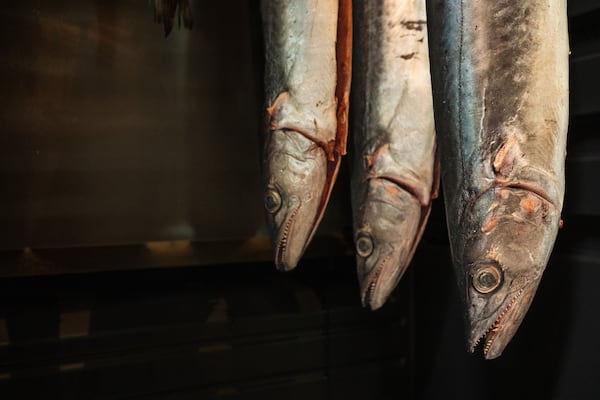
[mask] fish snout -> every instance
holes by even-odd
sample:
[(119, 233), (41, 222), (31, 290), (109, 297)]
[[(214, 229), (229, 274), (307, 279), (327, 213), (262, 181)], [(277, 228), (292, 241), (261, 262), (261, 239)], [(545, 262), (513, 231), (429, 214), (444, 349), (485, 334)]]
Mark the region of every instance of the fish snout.
[(357, 272), (363, 306), (375, 310), (383, 306), (398, 283), (406, 268), (406, 254), (408, 253), (400, 248), (395, 248), (389, 243), (375, 243), (372, 236), (363, 232), (358, 237), (355, 242), (357, 257)]
[(322, 216), (324, 208), (322, 198), (326, 185), (327, 161), (324, 152), (310, 140), (296, 132), (284, 130), (272, 131), (267, 147), (265, 160), (264, 203), (267, 223), (274, 250), (276, 267), (280, 270), (287, 271), (296, 267), (314, 233)]
[(313, 235), (313, 227), (312, 222), (315, 218), (316, 208), (315, 202), (309, 196), (303, 199), (296, 195), (286, 196), (277, 190), (269, 187), (265, 194), (264, 204), (267, 215), (267, 222), (271, 233), (272, 243), (276, 268), (281, 271), (290, 271), (296, 267)]
[(472, 209), (470, 221), (466, 224), (466, 237), (462, 263), (465, 267), (463, 272), (469, 329), (469, 344), (471, 352), (482, 340), (484, 356), (488, 359), (498, 357), (517, 331), (533, 299), (550, 255), (559, 225), (560, 213), (549, 201), (534, 192), (518, 187), (492, 189), (480, 196)]
[(298, 196), (294, 195), (288, 197), (275, 187), (268, 187), (264, 196), (264, 204), (267, 217), (267, 224), (271, 234), (272, 242), (272, 247), (275, 253), (275, 260), (276, 268), (280, 270), (285, 271), (295, 268), (304, 248), (304, 244), (299, 245), (299, 240), (290, 240), (290, 237), (294, 238), (299, 237), (296, 232), (295, 223), (302, 204)]
[(381, 179), (370, 179), (364, 197), (356, 203), (362, 206), (355, 211), (355, 244), (357, 268), (363, 305), (375, 310), (382, 306), (396, 287), (411, 260), (415, 245), (418, 242), (422, 208), (418, 200), (410, 193), (389, 180)]
[[(360, 278), (361, 296), (363, 306), (368, 307), (372, 310), (376, 310), (382, 307), (396, 288), (400, 280), (406, 271), (409, 262), (408, 251), (406, 248), (396, 248), (382, 253), (377, 259), (373, 260), (370, 273), (361, 279)], [(361, 263), (358, 261), (358, 268), (361, 269)]]

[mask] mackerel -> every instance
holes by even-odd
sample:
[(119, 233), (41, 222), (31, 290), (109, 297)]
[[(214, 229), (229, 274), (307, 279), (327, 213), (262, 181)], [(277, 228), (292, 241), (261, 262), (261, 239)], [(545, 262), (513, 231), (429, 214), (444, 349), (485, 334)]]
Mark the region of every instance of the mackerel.
[(262, 165), (266, 218), (273, 244), (275, 263), (279, 270), (290, 270), (296, 266), (318, 227), (323, 215), (339, 169), (341, 158), (346, 153), (347, 117), (351, 64), (351, 0), (262, 0), (261, 9), (265, 55), (265, 70), (266, 122)]
[(409, 265), (423, 232), (431, 209), (432, 199), (436, 197), (438, 182), (435, 159), (436, 148), (428, 49), (425, 0), (383, 0), (354, 2), (355, 28), (355, 50), (353, 89), (352, 96), (354, 159), (351, 183), (354, 233), (357, 267), (363, 304), (373, 309), (381, 307), (395, 288)]
[(441, 158), (442, 184), (453, 263), (460, 292), (463, 300), (468, 337), (468, 349), (472, 352), (482, 342), (484, 358), (491, 359), (500, 356), (517, 331), (532, 302), (553, 248), (561, 220), (565, 184), (564, 169), (568, 123), (568, 82), (569, 54), (566, 0), (531, 0), (518, 2), (503, 0), (464, 1), (428, 0), (429, 36), (436, 127)]

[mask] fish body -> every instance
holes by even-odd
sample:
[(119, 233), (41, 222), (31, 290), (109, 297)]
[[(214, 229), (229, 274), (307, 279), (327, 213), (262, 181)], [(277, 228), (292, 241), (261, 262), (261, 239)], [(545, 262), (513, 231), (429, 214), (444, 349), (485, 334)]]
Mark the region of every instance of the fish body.
[(533, 299), (552, 251), (559, 227), (564, 194), (564, 169), (568, 123), (568, 37), (566, 0), (533, 0), (518, 2), (503, 0), (459, 1), (427, 0), (431, 67), (438, 148), (441, 156), (442, 183), (452, 256), (458, 285), (465, 307), (469, 350), (473, 351), (482, 342), (485, 359), (498, 358), (513, 337), (526, 314)]
[(381, 307), (398, 283), (410, 262), (421, 237), (430, 212), (432, 199), (436, 197), (438, 182), (435, 165), (436, 146), (429, 62), (425, 0), (383, 0), (374, 2), (354, 2), (355, 37), (354, 42), (355, 53), (352, 98), (354, 157), (351, 187), (352, 195), (354, 235), (358, 275), (363, 304), (373, 309)]
[(347, 130), (346, 120), (350, 79), (351, 29), (351, 6), (349, 0), (299, 0), (295, 1), (263, 0), (261, 6), (265, 56), (265, 82), (266, 122), (262, 164), (266, 218), (273, 244), (276, 266), (284, 271), (295, 267), (311, 240), (324, 213), (345, 149)]

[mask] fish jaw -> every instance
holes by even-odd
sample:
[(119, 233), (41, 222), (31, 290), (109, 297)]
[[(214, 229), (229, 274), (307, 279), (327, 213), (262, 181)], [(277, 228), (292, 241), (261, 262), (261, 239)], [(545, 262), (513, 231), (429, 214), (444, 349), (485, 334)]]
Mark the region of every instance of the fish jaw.
[(531, 185), (525, 185), (527, 189), (517, 186), (492, 188), (477, 198), (471, 213), (472, 221), (468, 225), (474, 228), (467, 231), (462, 265), (466, 266), (462, 272), (463, 285), (465, 296), (469, 351), (474, 352), (478, 344), (483, 342), (483, 354), (486, 359), (492, 359), (500, 356), (517, 331), (533, 300), (552, 250), (560, 222), (560, 211), (541, 191), (538, 193), (530, 191)]
[[(500, 356), (516, 333), (528, 310), (531, 304), (538, 286), (539, 280), (507, 294), (496, 311), (491, 313), (490, 317), (484, 319), (480, 319), (482, 313), (475, 310), (478, 309), (486, 309), (485, 304), (479, 307), (475, 306), (471, 312), (471, 322), (469, 338), (469, 351), (473, 353), (479, 344), (483, 342), (483, 354), (485, 359), (494, 359)], [(478, 293), (471, 293), (471, 299), (475, 304), (474, 298), (482, 296)], [(481, 299), (482, 303), (488, 303), (487, 299)]]
[(328, 177), (327, 158), (323, 149), (301, 134), (292, 130), (283, 129), (271, 131), (267, 143), (265, 162), (265, 189), (264, 198), (267, 224), (275, 254), (275, 263), (278, 270), (287, 271), (295, 268), (305, 249), (312, 238), (324, 211), (323, 196), (323, 189), (327, 184)]
[(369, 179), (363, 199), (355, 199), (355, 203), (360, 207), (355, 214), (355, 239), (357, 270), (363, 306), (368, 307), (375, 310), (383, 306), (405, 272), (420, 238), (420, 226), (422, 222), (422, 206), (414, 196), (396, 183), (386, 179), (376, 179)]

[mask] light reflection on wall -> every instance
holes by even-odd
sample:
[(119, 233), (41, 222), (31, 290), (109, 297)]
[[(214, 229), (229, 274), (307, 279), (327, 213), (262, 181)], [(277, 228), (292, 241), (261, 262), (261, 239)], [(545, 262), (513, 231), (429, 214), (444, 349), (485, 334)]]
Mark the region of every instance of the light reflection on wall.
[[(259, 19), (251, 4), (243, 2), (232, 8), (228, 2), (193, 3), (194, 27), (191, 31), (175, 26), (166, 39), (161, 25), (154, 22), (150, 1), (77, 1), (39, 2), (31, 0), (7, 3), (0, 10), (3, 23), (0, 28), (0, 76), (3, 94), (0, 98), (0, 148), (0, 180), (3, 188), (0, 204), (0, 249), (126, 244), (168, 240), (246, 240), (258, 236), (265, 236), (260, 178), (260, 87)], [(349, 224), (349, 197), (337, 205), (335, 192), (321, 229), (323, 233)]]

